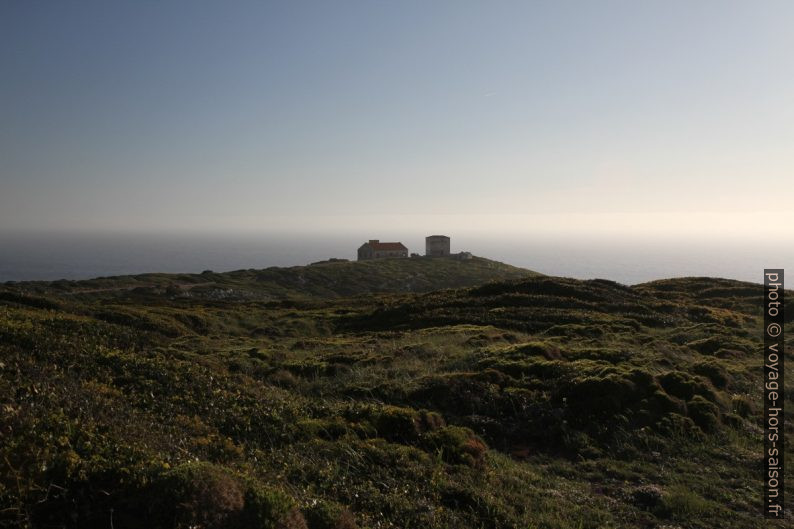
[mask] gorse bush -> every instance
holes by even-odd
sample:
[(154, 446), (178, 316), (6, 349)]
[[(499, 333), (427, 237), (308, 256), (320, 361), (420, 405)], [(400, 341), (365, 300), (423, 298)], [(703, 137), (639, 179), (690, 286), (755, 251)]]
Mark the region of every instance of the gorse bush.
[(182, 465), (160, 477), (153, 487), (150, 515), (155, 525), (168, 526), (173, 519), (176, 527), (185, 528), (198, 526), (214, 529), (239, 525), (246, 503), (245, 492), (241, 483), (227, 471), (208, 463), (193, 463)]

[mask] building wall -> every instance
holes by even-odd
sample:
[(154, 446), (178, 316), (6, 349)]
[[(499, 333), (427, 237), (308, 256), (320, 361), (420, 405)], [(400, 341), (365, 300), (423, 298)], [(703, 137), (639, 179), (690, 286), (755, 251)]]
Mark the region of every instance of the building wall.
[(388, 258), (408, 258), (408, 249), (400, 250), (373, 250), (372, 246), (367, 242), (358, 249), (358, 260), (364, 260)]
[(436, 235), (426, 237), (426, 256), (435, 257), (444, 257), (450, 255), (450, 237)]
[(407, 250), (401, 250), (397, 251), (373, 251), (373, 258), (389, 258), (408, 257)]

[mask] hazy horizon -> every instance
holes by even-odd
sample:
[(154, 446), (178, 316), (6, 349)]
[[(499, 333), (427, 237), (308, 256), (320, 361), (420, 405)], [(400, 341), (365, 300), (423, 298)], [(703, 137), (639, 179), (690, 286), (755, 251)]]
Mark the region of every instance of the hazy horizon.
[[(170, 268), (176, 264), (159, 247), (158, 238), (194, 241), (181, 267), (194, 272), (202, 261), (245, 267), (266, 264), (306, 264), (319, 240), (345, 241), (332, 253), (352, 252), (351, 244), (371, 238), (402, 240), (441, 231), (477, 253), (548, 273), (602, 276), (628, 282), (689, 272), (752, 279), (751, 267), (783, 266), (794, 261), (780, 249), (794, 242), (794, 184), (794, 61), (793, 4), (789, 2), (641, 2), (614, 0), (602, 2), (359, 2), (282, 4), (257, 2), (79, 3), (10, 2), (0, 5), (0, 207), (0, 236), (11, 242), (0, 250), (0, 267), (10, 276), (68, 272)], [(93, 239), (80, 257), (63, 242)], [(135, 241), (135, 250), (104, 244), (113, 239)], [(212, 257), (219, 247), (237, 256), (226, 261)], [(227, 238), (249, 241), (226, 245)]]
[[(81, 279), (143, 273), (197, 273), (207, 269), (218, 272), (275, 266), (299, 266), (330, 258), (355, 259), (358, 246), (370, 238), (402, 241), (412, 252), (424, 254), (424, 233), (406, 232), (401, 236), (385, 232), (381, 234), (354, 233), (330, 235), (294, 234), (290, 236), (262, 233), (212, 235), (192, 234), (50, 234), (46, 233), (19, 235), (0, 234), (0, 282), (34, 280)], [(469, 251), (476, 255), (547, 274), (585, 279), (604, 278), (627, 284), (685, 276), (711, 276), (761, 283), (763, 267), (781, 267), (794, 262), (794, 247), (778, 248), (775, 259), (767, 258), (769, 248), (762, 243), (739, 244), (724, 240), (707, 243), (643, 237), (623, 238), (583, 238), (564, 240), (555, 237), (452, 234), (452, 252)]]

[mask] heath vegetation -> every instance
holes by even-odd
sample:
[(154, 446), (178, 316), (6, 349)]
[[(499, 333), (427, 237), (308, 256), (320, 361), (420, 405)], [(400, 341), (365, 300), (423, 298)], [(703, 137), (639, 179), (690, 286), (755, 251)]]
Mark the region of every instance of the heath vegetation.
[(305, 267), (178, 275), (155, 274), (90, 280), (5, 284), (0, 294), (0, 526), (92, 528), (502, 528), (575, 529), (610, 527), (743, 528), (761, 526), (761, 285), (707, 278), (668, 279), (630, 287), (603, 280), (584, 281), (544, 276), (475, 257), (467, 262), (450, 259), (406, 259), (360, 263), (328, 262)]

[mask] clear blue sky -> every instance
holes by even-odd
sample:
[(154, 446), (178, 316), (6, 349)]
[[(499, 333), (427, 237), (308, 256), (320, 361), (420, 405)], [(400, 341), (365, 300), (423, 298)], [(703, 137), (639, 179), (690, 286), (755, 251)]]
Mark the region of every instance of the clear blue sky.
[(784, 1), (438, 1), (228, 2), (192, 1), (7, 1), (0, 4), (0, 230), (305, 230), (354, 230), (366, 226), (422, 225), (432, 215), (443, 229), (511, 230), (530, 225), (562, 233), (568, 230), (650, 230), (665, 234), (751, 232), (768, 219), (791, 221), (794, 176), (794, 2)]

